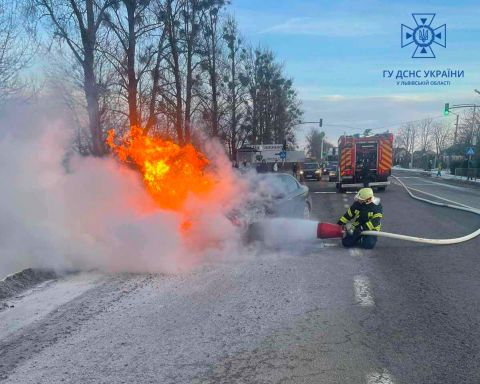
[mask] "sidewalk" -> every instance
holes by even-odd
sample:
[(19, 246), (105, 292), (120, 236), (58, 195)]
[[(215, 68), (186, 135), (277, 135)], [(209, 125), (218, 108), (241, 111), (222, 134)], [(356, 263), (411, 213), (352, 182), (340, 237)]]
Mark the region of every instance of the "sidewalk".
[(449, 180), (450, 181), (455, 181), (470, 184), (480, 185), (480, 179), (472, 180), (467, 180), (466, 177), (458, 176), (448, 173), (448, 170), (442, 170), (441, 176), (437, 176), (437, 170), (426, 171), (422, 169), (414, 169), (416, 168), (411, 169), (396, 167), (391, 169), (394, 170), (403, 171), (415, 173), (419, 173), (426, 176), (431, 176), (432, 178)]

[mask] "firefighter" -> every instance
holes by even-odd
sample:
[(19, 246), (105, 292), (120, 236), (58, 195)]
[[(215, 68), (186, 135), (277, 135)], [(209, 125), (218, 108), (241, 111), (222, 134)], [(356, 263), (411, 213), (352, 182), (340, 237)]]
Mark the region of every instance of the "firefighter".
[(345, 234), (342, 240), (343, 247), (351, 247), (358, 245), (366, 249), (373, 249), (377, 241), (377, 236), (360, 236), (362, 231), (366, 230), (381, 231), (381, 220), (383, 217), (383, 211), (379, 198), (375, 197), (371, 188), (361, 188), (355, 196), (354, 202), (351, 206), (339, 220), (338, 224), (343, 226), (345, 230)]
[(366, 159), (364, 159), (362, 165), (362, 181), (365, 188), (368, 187), (370, 179), (370, 170), (369, 161)]

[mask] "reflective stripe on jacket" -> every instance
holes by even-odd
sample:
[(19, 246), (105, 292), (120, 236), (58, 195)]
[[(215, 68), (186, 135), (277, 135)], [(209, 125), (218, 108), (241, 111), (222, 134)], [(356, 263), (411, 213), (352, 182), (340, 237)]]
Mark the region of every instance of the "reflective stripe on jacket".
[(363, 230), (372, 230), (381, 231), (381, 220), (383, 217), (383, 209), (381, 204), (376, 204), (372, 203), (368, 204), (362, 204), (358, 202), (354, 202), (350, 208), (348, 208), (344, 215), (339, 219), (338, 224), (342, 225), (351, 222), (354, 227), (359, 227)]

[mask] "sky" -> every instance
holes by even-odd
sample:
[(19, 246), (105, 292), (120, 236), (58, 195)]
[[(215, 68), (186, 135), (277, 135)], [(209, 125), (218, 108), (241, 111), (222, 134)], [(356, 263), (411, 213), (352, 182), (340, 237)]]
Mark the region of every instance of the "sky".
[[(403, 122), (430, 117), (443, 121), (454, 118), (442, 116), (444, 104), (480, 103), (480, 95), (473, 92), (475, 88), (480, 89), (480, 6), (477, 0), (438, 1), (422, 0), (385, 1), (373, 0), (352, 1), (300, 0), (232, 0), (230, 11), (235, 15), (242, 33), (254, 46), (268, 47), (275, 52), (279, 61), (283, 62), (287, 76), (292, 77), (302, 103), (305, 121), (317, 121), (323, 119), (323, 129), (331, 142), (336, 142), (340, 134), (361, 132), (368, 127), (380, 132), (397, 129)], [(431, 23), (433, 30), (446, 23), (446, 48), (434, 43), (430, 46), (437, 58), (411, 58), (416, 46), (415, 42), (401, 49), (401, 23), (413, 29), (417, 26), (411, 13), (434, 13), (435, 17)], [(464, 71), (464, 77), (450, 79), (451, 85), (397, 85), (397, 81), (423, 81), (427, 79), (395, 79), (398, 70), (416, 71), (445, 70)], [(303, 125), (297, 136), (300, 147), (305, 144), (304, 136), (313, 126)], [(383, 78), (383, 70), (394, 71), (393, 78)], [(429, 79), (435, 81), (443, 79)]]

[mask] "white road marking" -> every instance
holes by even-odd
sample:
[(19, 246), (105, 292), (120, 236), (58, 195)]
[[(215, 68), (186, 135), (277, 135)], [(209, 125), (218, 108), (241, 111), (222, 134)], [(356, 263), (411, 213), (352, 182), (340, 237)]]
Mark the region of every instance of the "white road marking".
[(332, 191), (316, 191), (312, 193), (319, 194), (335, 194), (338, 192)]
[(374, 301), (370, 284), (370, 281), (368, 277), (362, 275), (358, 275), (354, 277), (354, 289), (355, 299), (357, 303), (361, 306), (374, 306)]
[(362, 255), (362, 251), (360, 249), (356, 248), (350, 248), (349, 251), (351, 256), (356, 257), (360, 256)]
[[(435, 183), (424, 182), (422, 183), (411, 183), (405, 184), (408, 186), (431, 186)], [(395, 184), (400, 185), (399, 183), (395, 182)]]
[(373, 372), (366, 375), (366, 383), (369, 384), (393, 384), (395, 383), (392, 375), (385, 369), (381, 372)]
[(323, 247), (339, 247), (339, 243), (337, 242), (333, 243), (329, 242), (324, 242), (323, 245)]

